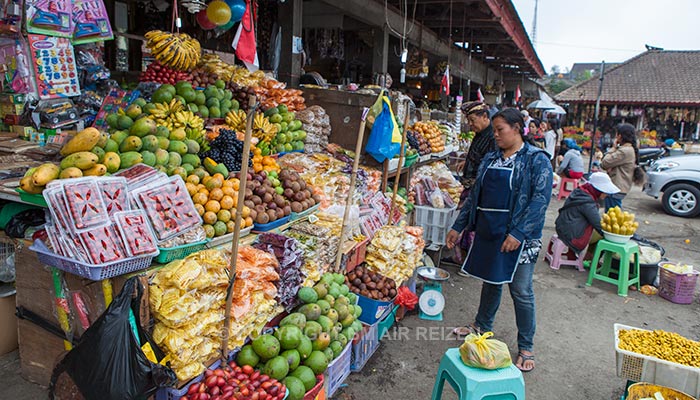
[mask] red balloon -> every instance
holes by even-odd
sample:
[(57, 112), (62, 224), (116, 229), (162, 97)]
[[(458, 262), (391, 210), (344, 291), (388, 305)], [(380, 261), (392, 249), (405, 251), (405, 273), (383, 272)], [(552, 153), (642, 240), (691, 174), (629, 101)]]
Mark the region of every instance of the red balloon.
[(209, 20), (207, 16), (206, 10), (201, 10), (203, 11), (199, 11), (196, 15), (196, 20), (200, 26), (203, 30), (210, 30), (216, 27), (216, 25)]

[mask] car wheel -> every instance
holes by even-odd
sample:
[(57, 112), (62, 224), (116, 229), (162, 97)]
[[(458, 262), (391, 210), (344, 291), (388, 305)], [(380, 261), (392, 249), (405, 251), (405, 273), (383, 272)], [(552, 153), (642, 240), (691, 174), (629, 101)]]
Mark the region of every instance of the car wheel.
[(60, 121), (58, 117), (53, 117), (52, 119), (52, 123), (54, 124), (58, 124)]
[(676, 216), (689, 218), (700, 215), (700, 189), (694, 186), (687, 184), (676, 184), (667, 188), (664, 192), (662, 199), (662, 204), (665, 211), (669, 214)]
[(76, 114), (72, 112), (69, 114), (69, 118), (71, 119), (75, 119), (76, 118)]

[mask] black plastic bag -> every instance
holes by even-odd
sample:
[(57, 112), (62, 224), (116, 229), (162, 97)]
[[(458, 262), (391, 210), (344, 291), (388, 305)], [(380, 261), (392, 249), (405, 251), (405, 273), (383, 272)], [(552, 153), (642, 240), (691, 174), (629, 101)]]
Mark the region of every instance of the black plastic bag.
[(34, 209), (29, 209), (16, 214), (8, 221), (5, 227), (5, 232), (9, 237), (18, 238), (24, 238), (25, 232), (30, 227), (40, 226), (46, 223), (45, 216), (45, 210), (36, 208)]
[[(176, 376), (170, 368), (154, 363), (147, 359), (132, 330), (129, 320), (129, 310), (133, 311), (135, 320), (139, 322), (139, 306), (142, 293), (142, 288), (135, 276), (127, 280), (120, 294), (115, 298), (108, 308), (90, 327), (82, 336), (79, 343), (65, 356), (54, 370), (50, 385), (50, 398), (54, 399), (56, 383), (60, 375), (64, 373), (68, 374), (86, 400), (125, 400), (146, 398), (154, 393), (160, 387), (173, 386), (177, 380)], [(162, 359), (163, 354), (137, 323), (141, 343), (149, 341), (158, 359)], [(131, 298), (136, 288), (137, 297)]]

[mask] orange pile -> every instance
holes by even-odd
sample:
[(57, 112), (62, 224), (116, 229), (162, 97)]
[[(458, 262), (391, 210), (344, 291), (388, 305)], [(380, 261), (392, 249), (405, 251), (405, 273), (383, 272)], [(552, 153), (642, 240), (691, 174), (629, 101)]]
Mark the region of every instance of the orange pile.
[(274, 157), (270, 156), (262, 156), (261, 149), (257, 148), (253, 148), (253, 160), (252, 158), (253, 165), (253, 171), (256, 173), (263, 171), (267, 172), (274, 171), (278, 173), (282, 170), (277, 163)]
[[(236, 207), (240, 182), (237, 178), (224, 179), (224, 175), (217, 173), (211, 176), (205, 171), (200, 170), (186, 177), (186, 187), (200, 216), (202, 216), (204, 222), (203, 226), (209, 238), (223, 235), (234, 231)], [(241, 230), (253, 225), (253, 220), (250, 216), (250, 209), (246, 205), (242, 209), (242, 221)]]

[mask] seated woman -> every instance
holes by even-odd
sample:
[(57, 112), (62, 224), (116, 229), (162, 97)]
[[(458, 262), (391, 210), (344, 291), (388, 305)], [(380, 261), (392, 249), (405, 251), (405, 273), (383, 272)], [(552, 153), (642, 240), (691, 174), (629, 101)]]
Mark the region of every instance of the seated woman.
[(598, 208), (598, 201), (610, 195), (621, 192), (619, 188), (614, 185), (607, 174), (600, 172), (594, 172), (590, 177), (587, 183), (576, 189), (571, 193), (560, 210), (555, 223), (556, 232), (560, 240), (570, 248), (569, 259), (582, 251), (590, 244), (594, 229), (602, 236), (601, 218)]
[(567, 138), (562, 141), (562, 146), (566, 151), (562, 160), (556, 171), (557, 174), (564, 177), (576, 179), (580, 179), (583, 175), (584, 171), (584, 165), (581, 153), (581, 149), (572, 138)]

